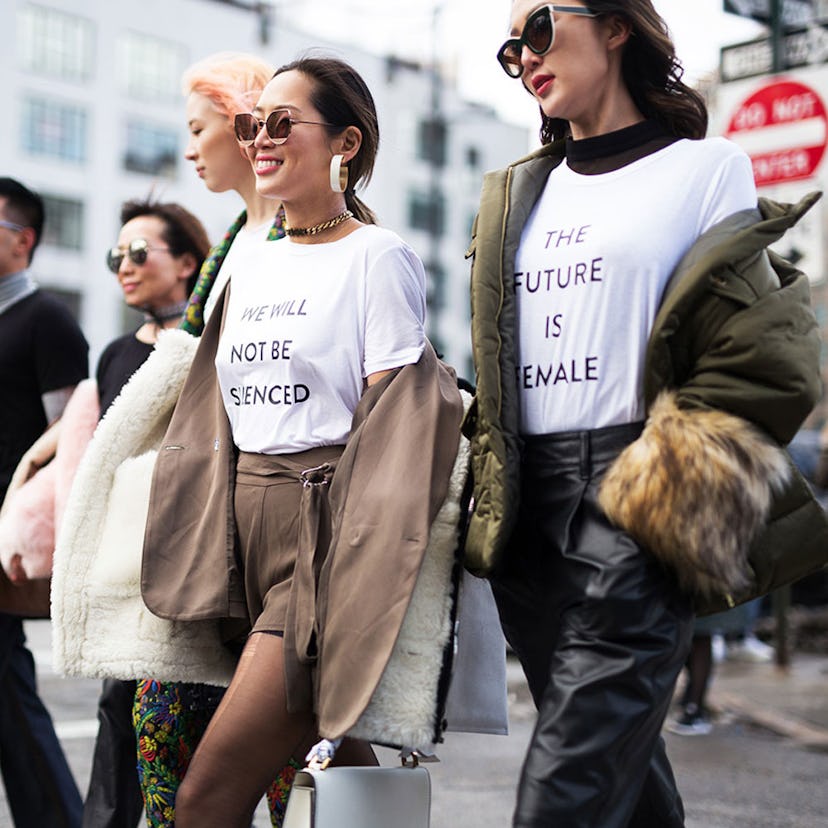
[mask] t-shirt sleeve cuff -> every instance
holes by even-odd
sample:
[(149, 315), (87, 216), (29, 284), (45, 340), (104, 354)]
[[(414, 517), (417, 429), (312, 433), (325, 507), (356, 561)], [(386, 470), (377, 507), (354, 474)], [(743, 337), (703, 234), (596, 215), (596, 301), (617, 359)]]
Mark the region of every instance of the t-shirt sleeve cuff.
[(364, 363), (364, 374), (366, 377), (376, 372), (388, 370), (406, 365), (415, 363), (420, 359), (425, 347), (425, 342), (418, 346), (397, 351), (391, 354), (386, 355), (380, 360), (376, 360)]

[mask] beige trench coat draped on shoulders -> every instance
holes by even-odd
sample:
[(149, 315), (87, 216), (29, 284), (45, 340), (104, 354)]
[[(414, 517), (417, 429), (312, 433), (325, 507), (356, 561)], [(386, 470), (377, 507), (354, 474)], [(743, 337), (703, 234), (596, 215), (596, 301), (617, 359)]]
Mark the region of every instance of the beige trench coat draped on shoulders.
[[(315, 653), (301, 652), (295, 645), (295, 618), (287, 618), (285, 655), (290, 709), (314, 708), (322, 735), (336, 737), (346, 733), (365, 709), (388, 661), (414, 588), (434, 518), (444, 500), (458, 448), (463, 408), (454, 373), (440, 361), (428, 342), (419, 362), (399, 369), (366, 391), (354, 415), (351, 434), (331, 483), (332, 539), (312, 597)], [(235, 560), (233, 506), (235, 451), (213, 366), (226, 292), (206, 327), (156, 462), (143, 552), (142, 593), (149, 610), (162, 617), (182, 620), (246, 617), (241, 578)]]

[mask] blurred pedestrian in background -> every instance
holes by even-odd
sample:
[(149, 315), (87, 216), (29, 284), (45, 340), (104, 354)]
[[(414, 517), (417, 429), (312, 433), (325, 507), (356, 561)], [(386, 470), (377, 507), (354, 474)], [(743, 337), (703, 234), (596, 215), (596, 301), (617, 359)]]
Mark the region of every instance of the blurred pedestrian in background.
[[(0, 504), (4, 501), (12, 475), (26, 452), (51, 424), (58, 420), (76, 385), (88, 375), (88, 346), (79, 326), (63, 304), (36, 286), (29, 269), (43, 231), (44, 213), (42, 198), (13, 178), (0, 177), (0, 387), (4, 398), (0, 410)], [(82, 800), (49, 716), (38, 694), (33, 656), (28, 651), (21, 617), (0, 613), (0, 769), (16, 828), (76, 828), (80, 825)]]
[[(120, 210), (121, 226), (116, 244), (106, 253), (106, 264), (117, 279), (127, 305), (144, 313), (144, 321), (137, 329), (113, 340), (102, 352), (96, 372), (101, 417), (105, 414), (129, 379), (149, 357), (161, 331), (180, 324), (191, 291), (210, 247), (205, 229), (197, 218), (179, 204), (134, 200), (125, 203)], [(132, 720), (136, 680), (104, 679), (98, 707), (99, 727), (83, 814), (83, 828), (132, 828), (138, 824), (143, 808), (143, 803), (137, 770), (138, 754)]]

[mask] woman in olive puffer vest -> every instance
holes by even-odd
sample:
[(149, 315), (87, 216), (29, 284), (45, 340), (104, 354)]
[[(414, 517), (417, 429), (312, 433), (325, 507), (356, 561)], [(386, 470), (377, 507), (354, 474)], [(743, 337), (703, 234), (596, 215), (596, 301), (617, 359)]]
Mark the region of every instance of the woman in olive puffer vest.
[(478, 394), (464, 426), (472, 442), (474, 506), (466, 544), (466, 567), (491, 578), (505, 633), (523, 665), (539, 714), (520, 782), (514, 826), (682, 827), (683, 809), (659, 733), (690, 644), (694, 611), (710, 611), (760, 593), (776, 580), (781, 556), (791, 578), (813, 569), (828, 540), (826, 519), (782, 450), (819, 398), (819, 342), (806, 277), (767, 249), (813, 204), (814, 195), (791, 207), (757, 199), (748, 156), (723, 138), (704, 139), (707, 115), (700, 97), (685, 86), (665, 27), (648, 0), (555, 7), (514, 0), (511, 37), (498, 53), (502, 67), (532, 93), (541, 107), (543, 148), (485, 180), (472, 242), (472, 330)]

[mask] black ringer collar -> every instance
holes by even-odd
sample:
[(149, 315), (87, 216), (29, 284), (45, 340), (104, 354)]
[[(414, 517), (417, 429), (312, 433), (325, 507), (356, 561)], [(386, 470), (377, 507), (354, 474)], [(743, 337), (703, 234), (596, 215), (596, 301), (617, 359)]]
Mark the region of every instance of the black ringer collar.
[(668, 146), (678, 140), (675, 136), (668, 134), (663, 126), (652, 120), (645, 120), (628, 127), (598, 136), (577, 140), (566, 138), (566, 157), (568, 166), (575, 172), (586, 175), (603, 173), (618, 169)]

